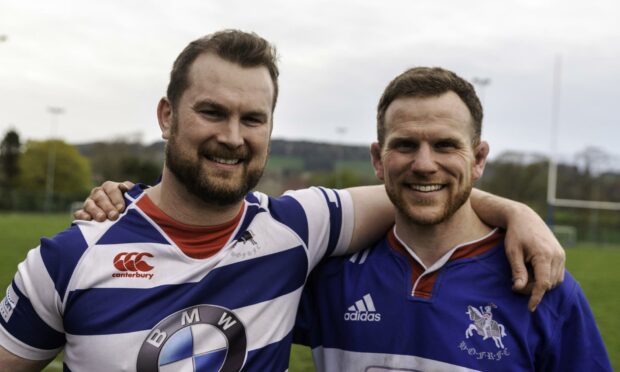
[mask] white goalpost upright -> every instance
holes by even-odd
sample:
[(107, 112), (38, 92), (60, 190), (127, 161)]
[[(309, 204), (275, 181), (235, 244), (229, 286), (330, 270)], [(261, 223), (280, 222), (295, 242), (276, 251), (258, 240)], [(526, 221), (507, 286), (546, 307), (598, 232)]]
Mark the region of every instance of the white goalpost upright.
[(616, 202), (604, 201), (580, 200), (576, 199), (561, 199), (556, 197), (557, 185), (557, 137), (559, 118), (560, 88), (561, 82), (561, 56), (557, 55), (555, 60), (554, 71), (552, 101), (551, 126), (551, 153), (549, 159), (547, 193), (547, 203), (552, 207), (563, 207), (591, 209), (620, 210), (620, 203)]
[(547, 186), (547, 197), (548, 211), (547, 222), (551, 229), (565, 246), (573, 246), (577, 241), (577, 229), (573, 226), (555, 224), (555, 207), (578, 208), (596, 210), (611, 210), (620, 211), (620, 203), (607, 201), (571, 199), (557, 198), (558, 161), (557, 148), (557, 136), (559, 120), (560, 87), (561, 83), (561, 56), (557, 55), (555, 60), (553, 82), (551, 124), (550, 154), (549, 159)]

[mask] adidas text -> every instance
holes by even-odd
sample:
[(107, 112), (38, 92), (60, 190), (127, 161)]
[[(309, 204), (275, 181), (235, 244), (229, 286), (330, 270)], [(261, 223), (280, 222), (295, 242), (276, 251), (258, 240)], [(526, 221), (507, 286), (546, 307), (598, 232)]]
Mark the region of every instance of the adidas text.
[(347, 321), (352, 321), (377, 322), (381, 320), (381, 314), (379, 313), (357, 312), (346, 312), (348, 313), (344, 313), (344, 320)]

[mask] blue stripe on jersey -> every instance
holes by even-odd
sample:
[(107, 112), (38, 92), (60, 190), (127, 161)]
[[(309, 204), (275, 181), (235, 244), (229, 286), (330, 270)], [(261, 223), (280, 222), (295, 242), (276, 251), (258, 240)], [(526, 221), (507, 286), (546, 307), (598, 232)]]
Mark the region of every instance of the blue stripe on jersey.
[(41, 238), (40, 252), (43, 262), (51, 278), (60, 297), (63, 298), (69, 281), (77, 264), (87, 247), (87, 244), (77, 225), (73, 225), (68, 229), (58, 234), (52, 238)]
[(38, 315), (34, 309), (30, 300), (18, 288), (13, 281), (12, 286), (19, 299), (11, 317), (7, 324), (1, 316), (0, 322), (5, 329), (12, 335), (24, 343), (36, 348), (50, 350), (57, 349), (65, 344), (65, 338), (63, 333), (58, 332), (46, 324)]
[(138, 212), (134, 209), (130, 209), (118, 222), (113, 225), (102, 235), (97, 244), (120, 244), (143, 243), (151, 243), (170, 244), (159, 231)]
[(260, 349), (252, 350), (248, 353), (247, 359), (243, 371), (286, 371), (288, 368), (292, 338), (292, 332), (291, 332), (281, 340), (266, 346)]
[(277, 198), (269, 197), (269, 209), (273, 218), (294, 230), (297, 234), (304, 242), (306, 247), (308, 246), (308, 226), (307, 217), (305, 211), (299, 202), (295, 199), (289, 196), (284, 195), (284, 196)]
[(260, 202), (260, 200), (252, 193), (248, 193), (245, 198), (245, 199), (248, 203), (255, 204), (259, 204)]
[[(148, 185), (140, 184), (141, 183), (137, 184), (129, 190), (127, 191), (126, 195), (127, 195), (134, 199), (138, 198), (144, 191), (150, 187), (146, 186)], [(131, 203), (126, 203), (126, 207), (127, 206)]]
[(342, 213), (341, 202), (340, 197), (337, 192), (333, 192), (337, 200), (337, 204), (333, 202), (330, 202), (325, 189), (321, 187), (320, 189), (324, 196), (326, 200), (330, 210), (330, 229), (328, 246), (325, 255), (326, 257), (330, 256), (336, 247), (339, 237), (338, 233), (339, 233), (341, 229), (342, 217)]
[[(215, 269), (199, 282), (174, 285), (165, 285), (153, 288), (94, 288), (72, 291), (68, 297), (64, 319), (64, 325), (67, 333), (78, 335), (111, 334), (138, 331), (152, 328), (156, 324), (165, 316), (188, 307), (200, 304), (213, 304), (233, 309), (271, 300), (300, 288), (305, 282), (308, 263), (305, 249), (300, 246), (289, 250), (233, 264)], [(257, 283), (270, 283), (259, 291), (255, 291)]]
[(246, 231), (248, 227), (253, 221), (255, 216), (259, 213), (265, 212), (267, 211), (256, 205), (248, 205), (245, 215), (241, 224), (237, 230), (237, 232), (233, 240), (239, 239)]

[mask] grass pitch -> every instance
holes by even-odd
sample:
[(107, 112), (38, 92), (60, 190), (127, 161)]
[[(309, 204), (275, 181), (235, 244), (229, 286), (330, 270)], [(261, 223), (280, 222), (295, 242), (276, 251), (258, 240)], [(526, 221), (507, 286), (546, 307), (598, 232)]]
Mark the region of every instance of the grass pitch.
[[(567, 250), (567, 268), (580, 283), (590, 303), (607, 348), (614, 370), (620, 370), (620, 316), (620, 298), (615, 291), (620, 287), (620, 275), (616, 271), (620, 264), (620, 246), (598, 246), (590, 244), (580, 244)], [(40, 237), (51, 236), (67, 227), (71, 221), (69, 214), (53, 214), (49, 215), (37, 214), (10, 213), (0, 215), (0, 290), (3, 298), (4, 289), (10, 282), (16, 270), (17, 264), (23, 260), (28, 250), (38, 245)], [(291, 357), (290, 372), (313, 371), (309, 349), (294, 345)], [(52, 372), (62, 371), (62, 363), (57, 359), (43, 371)]]

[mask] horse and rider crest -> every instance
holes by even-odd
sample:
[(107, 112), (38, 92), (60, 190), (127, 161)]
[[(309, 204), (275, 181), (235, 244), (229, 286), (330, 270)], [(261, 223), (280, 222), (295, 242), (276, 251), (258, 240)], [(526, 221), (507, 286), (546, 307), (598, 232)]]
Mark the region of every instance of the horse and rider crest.
[(466, 314), (468, 314), (470, 319), (473, 323), (469, 325), (465, 333), (466, 338), (473, 336), (474, 331), (485, 340), (490, 338), (494, 341), (495, 345), (498, 349), (505, 349), (501, 338), (506, 336), (505, 330), (504, 326), (493, 319), (492, 309), (497, 308), (495, 304), (492, 303), (486, 306), (477, 308), (473, 306), (469, 305)]

